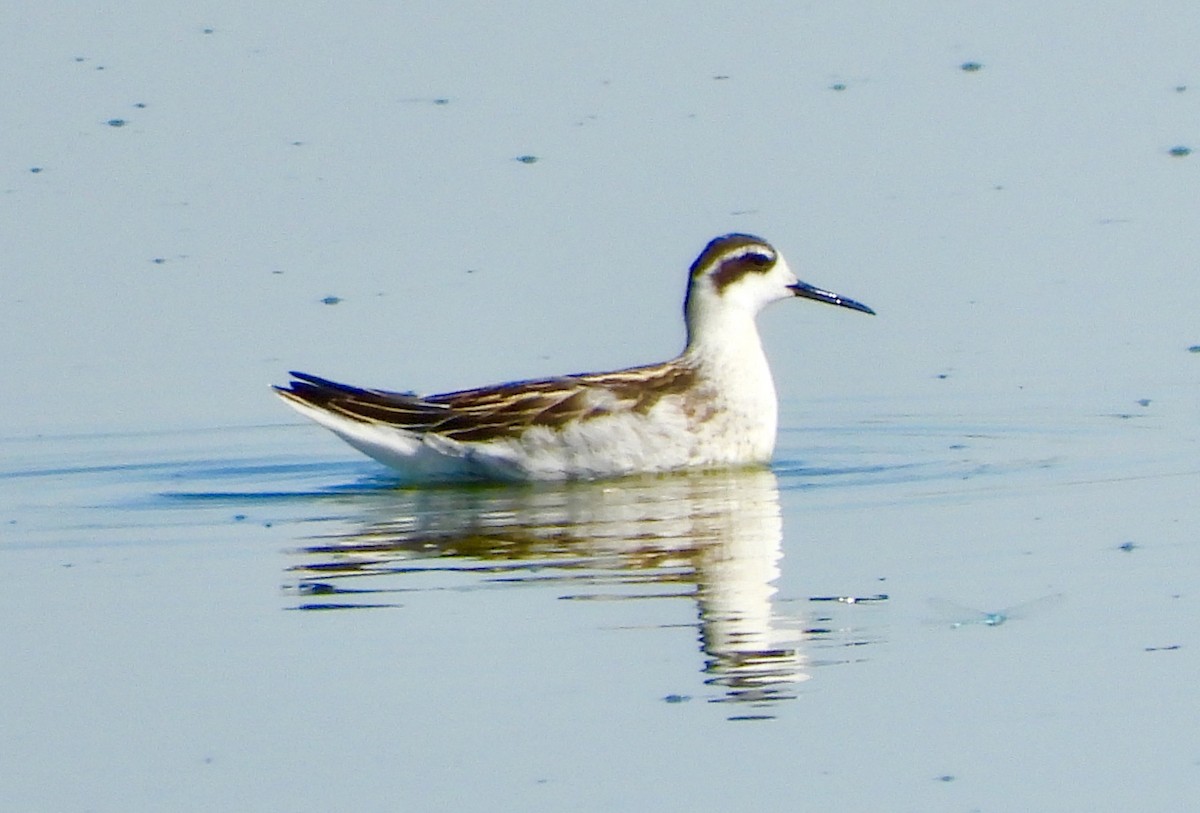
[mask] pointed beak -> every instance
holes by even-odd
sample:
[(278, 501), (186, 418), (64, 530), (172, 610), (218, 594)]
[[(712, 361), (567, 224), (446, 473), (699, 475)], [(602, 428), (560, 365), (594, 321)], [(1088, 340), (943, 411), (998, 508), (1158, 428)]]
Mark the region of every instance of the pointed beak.
[(796, 296), (811, 299), (817, 301), (844, 307), (872, 315), (876, 314), (871, 308), (859, 302), (816, 287), (803, 282), (799, 282), (788, 287)]

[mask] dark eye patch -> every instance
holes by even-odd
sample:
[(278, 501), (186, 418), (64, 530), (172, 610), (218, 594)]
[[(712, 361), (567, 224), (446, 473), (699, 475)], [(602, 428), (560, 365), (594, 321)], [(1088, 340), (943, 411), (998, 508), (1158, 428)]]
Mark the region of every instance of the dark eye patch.
[(762, 273), (770, 269), (775, 261), (775, 257), (757, 252), (749, 252), (733, 258), (724, 260), (712, 276), (713, 283), (717, 291), (721, 292), (729, 285), (749, 273)]

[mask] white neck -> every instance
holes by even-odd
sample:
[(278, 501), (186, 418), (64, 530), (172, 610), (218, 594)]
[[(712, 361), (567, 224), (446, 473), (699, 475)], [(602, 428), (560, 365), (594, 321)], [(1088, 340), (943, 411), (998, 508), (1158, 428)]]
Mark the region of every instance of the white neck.
[(776, 395), (770, 370), (752, 314), (741, 308), (721, 306), (717, 303), (707, 303), (707, 309), (697, 302), (687, 313), (688, 341), (680, 359), (693, 366), (731, 401), (730, 406), (754, 415), (769, 424), (773, 433), (777, 408)]

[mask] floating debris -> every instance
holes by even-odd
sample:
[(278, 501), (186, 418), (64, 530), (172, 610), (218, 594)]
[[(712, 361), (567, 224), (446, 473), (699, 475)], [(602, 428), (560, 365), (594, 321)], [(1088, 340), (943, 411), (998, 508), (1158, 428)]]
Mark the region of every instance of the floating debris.
[(845, 595), (833, 596), (813, 596), (809, 597), (809, 601), (818, 602), (835, 602), (847, 604), (859, 604), (883, 602), (889, 600), (888, 594), (874, 594), (876, 595), (862, 596)]
[(329, 305), (335, 305), (343, 301), (340, 297), (331, 295), (327, 296), (320, 300), (322, 304)]
[(1192, 149), (1186, 146), (1178, 145), (1169, 149), (1168, 152), (1171, 156), (1178, 157), (1185, 157), (1191, 154)]
[(1058, 604), (1065, 598), (1065, 594), (1058, 593), (1035, 599), (995, 611), (985, 611), (971, 608), (944, 599), (934, 598), (928, 599), (928, 604), (954, 629), (970, 625), (999, 626), (1011, 620), (1016, 620), (1027, 617), (1030, 613)]
[(965, 72), (976, 72), (982, 69), (983, 64), (975, 61), (968, 61), (960, 64), (960, 69)]
[(111, 127), (117, 128), (126, 126), (128, 122), (124, 119), (118, 118), (114, 118), (107, 121), (106, 124)]
[(31, 167), (29, 171), (34, 174), (38, 174), (42, 172), (43, 168), (39, 166), (35, 167)]
[(331, 584), (319, 582), (307, 582), (296, 585), (295, 591), (303, 595), (329, 595), (339, 592), (337, 588)]
[(1144, 647), (1144, 652), (1174, 651), (1182, 648), (1180, 644), (1171, 644), (1173, 645), (1160, 646)]
[(539, 160), (537, 156), (526, 154), (528, 155), (524, 155), (518, 156), (513, 160), (526, 164), (531, 164), (535, 163)]

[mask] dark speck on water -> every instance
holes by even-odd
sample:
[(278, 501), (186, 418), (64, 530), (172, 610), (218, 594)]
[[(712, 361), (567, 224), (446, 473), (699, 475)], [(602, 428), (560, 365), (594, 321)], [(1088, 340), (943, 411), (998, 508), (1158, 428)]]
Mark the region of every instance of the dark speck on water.
[(433, 100), (433, 104), (438, 105), (445, 105), (449, 104), (450, 99), (446, 98), (436, 98)]
[(847, 88), (846, 84), (838, 82), (840, 83), (835, 83), (830, 86), (830, 89), (837, 91), (843, 91)]
[(329, 305), (335, 305), (341, 302), (342, 300), (341, 298), (336, 296), (331, 295), (324, 298), (320, 301), (324, 304)]
[(1125, 552), (1131, 552), (1138, 547), (1133, 541), (1127, 541), (1118, 546), (1118, 549)]
[(1184, 157), (1190, 155), (1193, 150), (1187, 146), (1179, 145), (1171, 148), (1168, 151), (1171, 156), (1178, 157)]
[(975, 72), (981, 70), (983, 66), (981, 63), (973, 61), (969, 61), (961, 64), (960, 69), (966, 72)]
[(531, 164), (535, 163), (539, 160), (537, 156), (531, 155), (522, 155), (515, 158), (516, 161), (527, 164)]
[(690, 700), (690, 696), (677, 694), (669, 694), (662, 699), (667, 703), (676, 704), (686, 702)]
[(152, 263), (161, 265), (166, 263), (166, 259), (162, 257), (157, 257), (152, 260)]
[(127, 123), (126, 119), (117, 118), (113, 118), (106, 122), (108, 126), (113, 127), (124, 127)]
[(31, 173), (36, 174), (40, 173), (44, 170), (43, 169), (42, 167), (32, 167), (30, 170)]
[(302, 583), (297, 588), (297, 592), (306, 595), (328, 595), (336, 593), (337, 589), (332, 584), (317, 582)]
[(1200, 344), (1196, 344), (1198, 345), (1193, 345), (1187, 348), (1188, 352), (1193, 353), (1200, 353)]
[(1152, 403), (1151, 399), (1145, 398), (1137, 400), (1138, 405), (1144, 407), (1148, 407)]

